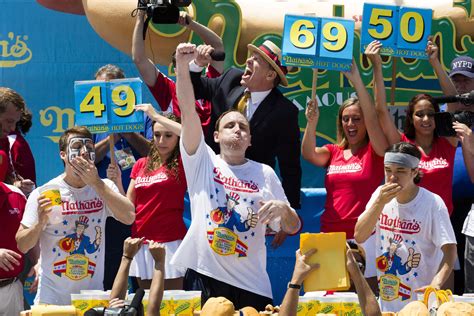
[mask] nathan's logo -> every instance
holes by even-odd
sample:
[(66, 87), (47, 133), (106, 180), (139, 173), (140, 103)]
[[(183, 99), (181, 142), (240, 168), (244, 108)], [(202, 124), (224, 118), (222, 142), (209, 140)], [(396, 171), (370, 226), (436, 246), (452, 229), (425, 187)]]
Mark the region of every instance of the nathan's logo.
[(248, 181), (235, 178), (230, 176), (228, 177), (223, 175), (219, 168), (214, 168), (213, 172), (214, 174), (214, 181), (218, 183), (223, 185), (226, 189), (236, 191), (245, 192), (249, 192), (253, 193), (259, 191), (257, 184), (252, 181)]
[(136, 180), (135, 185), (136, 189), (138, 187), (147, 186), (151, 184), (158, 183), (168, 180), (168, 176), (163, 172), (160, 173), (152, 176), (137, 177)]
[[(58, 136), (44, 136), (56, 143), (58, 143), (61, 134), (67, 129), (74, 126), (74, 110), (70, 108), (65, 108), (63, 109), (56, 106), (51, 106), (47, 108), (39, 111), (40, 117), (40, 122), (43, 126), (48, 127), (55, 123), (55, 127), (52, 131), (52, 133), (57, 133)], [(65, 116), (66, 125), (64, 126), (63, 120)]]
[(12, 32), (9, 32), (6, 40), (0, 40), (0, 68), (9, 68), (14, 67), (17, 65), (26, 63), (30, 61), (32, 57), (32, 52), (28, 47), (25, 41), (29, 39), (27, 35), (16, 35)]
[(398, 216), (394, 218), (390, 218), (387, 214), (380, 214), (380, 229), (394, 232), (399, 233), (412, 234), (419, 233), (421, 229), (419, 222), (414, 219), (410, 220), (400, 219)]
[(435, 158), (429, 161), (420, 161), (419, 166), (419, 168), (425, 170), (429, 170), (445, 168), (449, 167), (449, 164), (447, 160), (443, 158)]
[(98, 198), (95, 198), (91, 200), (81, 201), (63, 201), (62, 205), (63, 207), (63, 215), (76, 214), (85, 214), (98, 212), (102, 210), (104, 206), (104, 204), (102, 200)]
[(330, 165), (328, 168), (327, 174), (339, 174), (354, 173), (362, 171), (362, 163), (351, 163), (353, 164), (343, 165)]

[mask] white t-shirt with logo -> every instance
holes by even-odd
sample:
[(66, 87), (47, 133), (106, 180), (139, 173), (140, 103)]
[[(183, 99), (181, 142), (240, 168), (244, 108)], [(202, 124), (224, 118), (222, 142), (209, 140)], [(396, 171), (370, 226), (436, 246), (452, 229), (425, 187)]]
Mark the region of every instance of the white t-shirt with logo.
[[(189, 268), (220, 281), (245, 290), (267, 297), (272, 298), (271, 284), (266, 271), (266, 257), (265, 234), (266, 226), (259, 222), (253, 229), (248, 219), (251, 214), (256, 214), (261, 206), (259, 201), (278, 200), (288, 202), (280, 182), (274, 171), (269, 166), (249, 160), (240, 166), (229, 165), (212, 151), (205, 143), (202, 136), (201, 141), (195, 154), (191, 156), (187, 155), (182, 143), (180, 144), (183, 163), (185, 170), (191, 204), (192, 223), (182, 243), (172, 259), (171, 263), (184, 268)], [(270, 223), (271, 228), (276, 231), (280, 231), (280, 218)]]
[[(376, 225), (376, 266), (380, 292), (380, 302), (382, 311), (397, 312), (410, 302), (417, 299), (416, 289), (429, 285), (436, 274), (443, 257), (442, 246), (446, 244), (456, 244), (454, 232), (450, 222), (446, 206), (439, 196), (425, 189), (420, 187), (418, 193), (414, 199), (406, 204), (399, 204), (395, 198), (385, 205)], [(371, 206), (379, 194), (380, 186), (373, 194), (367, 205), (365, 213)]]
[[(48, 223), (41, 234), (39, 241), (41, 250), (40, 263), (40, 276), (38, 289), (34, 304), (43, 303), (61, 305), (67, 305), (71, 303), (70, 294), (80, 292), (80, 290), (95, 289), (99, 290), (103, 289), (103, 281), (105, 250), (105, 228), (106, 218), (113, 215), (98, 194), (89, 186), (74, 188), (70, 186), (63, 180), (64, 175), (60, 175), (44, 185), (53, 184), (60, 186), (63, 221), (57, 224)], [(41, 187), (34, 190), (30, 195), (27, 202), (23, 218), (21, 222), (24, 226), (29, 227), (38, 222), (38, 204), (37, 200)], [(119, 191), (113, 182), (107, 179), (103, 179), (106, 185), (116, 192)]]

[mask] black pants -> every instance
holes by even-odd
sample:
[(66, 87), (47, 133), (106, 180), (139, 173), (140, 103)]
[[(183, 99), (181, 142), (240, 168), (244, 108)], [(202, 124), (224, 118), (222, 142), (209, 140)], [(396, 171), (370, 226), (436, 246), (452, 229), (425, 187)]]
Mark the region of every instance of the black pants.
[(123, 254), (123, 247), (124, 241), (127, 237), (131, 236), (131, 225), (125, 225), (111, 217), (108, 217), (106, 222), (105, 235), (105, 257), (104, 276), (103, 285), (105, 290), (111, 290), (114, 280), (119, 268), (121, 262), (121, 258)]
[(273, 304), (273, 299), (259, 295), (236, 287), (199, 273), (193, 270), (189, 269), (186, 272), (184, 279), (184, 290), (198, 290), (202, 291), (201, 300), (202, 307), (210, 297), (217, 297), (222, 296), (232, 301), (236, 310), (249, 306), (253, 307), (259, 311), (265, 310), (265, 306), (269, 304)]
[(452, 224), (456, 239), (457, 243), (457, 251), (460, 264), (461, 268), (460, 270), (455, 270), (454, 279), (454, 294), (461, 295), (464, 293), (464, 262), (465, 240), (466, 236), (462, 233), (462, 229), (464, 221), (466, 217), (469, 212), (474, 201), (474, 199), (470, 198), (466, 198), (460, 199), (453, 200), (453, 212), (450, 219)]

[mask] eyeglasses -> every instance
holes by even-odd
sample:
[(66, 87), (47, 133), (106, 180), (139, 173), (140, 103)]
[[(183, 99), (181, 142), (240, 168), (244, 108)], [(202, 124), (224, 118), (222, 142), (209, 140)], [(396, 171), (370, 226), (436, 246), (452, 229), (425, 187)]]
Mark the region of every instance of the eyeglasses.
[(435, 114), (435, 112), (433, 111), (418, 111), (414, 113), (414, 115), (420, 118), (425, 118), (423, 117), (428, 116), (429, 119), (434, 118)]

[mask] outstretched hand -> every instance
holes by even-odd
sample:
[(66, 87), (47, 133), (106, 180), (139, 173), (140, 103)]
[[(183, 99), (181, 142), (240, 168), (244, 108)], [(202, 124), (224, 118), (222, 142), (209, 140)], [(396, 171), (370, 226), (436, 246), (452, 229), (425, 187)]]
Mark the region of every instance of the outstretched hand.
[(182, 26), (187, 27), (192, 21), (192, 19), (186, 11), (180, 11), (178, 20), (177, 24), (181, 25)]
[(110, 163), (106, 171), (107, 178), (114, 182), (116, 184), (118, 184), (122, 182), (121, 173), (121, 171), (120, 167), (116, 164), (114, 164)]
[(153, 241), (148, 241), (149, 243), (149, 250), (155, 262), (155, 266), (157, 264), (164, 264), (165, 262), (166, 253), (166, 249), (164, 244)]
[(372, 63), (374, 65), (380, 65), (382, 61), (380, 54), (380, 51), (382, 47), (382, 43), (376, 40), (374, 40), (366, 48), (364, 53)]
[(426, 48), (425, 50), (428, 56), (429, 60), (430, 63), (438, 60), (439, 49), (433, 41), (433, 37), (429, 37)]
[(211, 55), (214, 51), (213, 47), (209, 45), (199, 45), (196, 50), (197, 50), (197, 56), (195, 60), (196, 64), (199, 66), (204, 67), (211, 63), (212, 59)]
[(191, 43), (182, 43), (177, 46), (176, 51), (176, 62), (179, 69), (179, 65), (187, 65), (198, 56), (197, 55), (196, 45)]
[(317, 263), (309, 263), (309, 258), (317, 252), (317, 249), (311, 249), (307, 251), (304, 255), (299, 248), (296, 252), (296, 259), (295, 266), (292, 278), (290, 283), (301, 285), (311, 271), (318, 269), (320, 265)]
[(472, 155), (474, 155), (474, 134), (470, 128), (465, 124), (456, 121), (454, 122), (453, 123), (453, 128), (456, 132), (458, 137), (461, 142), (463, 149), (463, 150), (467, 150)]
[(359, 69), (353, 58), (350, 71), (344, 71), (343, 73), (350, 82), (354, 84), (354, 83), (362, 80), (360, 76)]
[(135, 105), (135, 110), (139, 111), (143, 111), (148, 117), (155, 121), (157, 121), (157, 118), (162, 115), (160, 114), (159, 114), (153, 106), (154, 105), (147, 103), (143, 103), (145, 104), (139, 104)]
[(143, 242), (144, 238), (134, 238), (128, 237), (124, 242), (123, 252), (124, 256), (128, 257), (129, 258), (134, 258), (134, 257), (137, 253), (141, 247)]
[(306, 107), (305, 113), (308, 123), (314, 123), (318, 121), (320, 115), (319, 108), (317, 100), (309, 100)]

